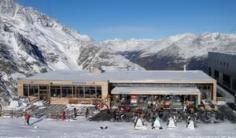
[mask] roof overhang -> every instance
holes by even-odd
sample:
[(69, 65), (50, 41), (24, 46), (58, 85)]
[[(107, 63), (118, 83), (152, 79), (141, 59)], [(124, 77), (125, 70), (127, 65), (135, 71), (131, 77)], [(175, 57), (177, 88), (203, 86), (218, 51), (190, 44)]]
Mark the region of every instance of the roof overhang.
[(112, 89), (111, 94), (121, 94), (138, 95), (199, 95), (201, 94), (200, 90), (196, 87), (114, 87), (116, 88)]

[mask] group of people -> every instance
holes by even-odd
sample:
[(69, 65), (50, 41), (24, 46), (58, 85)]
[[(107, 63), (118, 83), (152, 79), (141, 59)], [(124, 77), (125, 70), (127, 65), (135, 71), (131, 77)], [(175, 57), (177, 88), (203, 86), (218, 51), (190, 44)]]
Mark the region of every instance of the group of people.
[(77, 115), (78, 117), (77, 110), (76, 108), (73, 108), (72, 114), (71, 112), (62, 111), (60, 115), (60, 119), (63, 120), (65, 120), (66, 118), (69, 119), (67, 118), (72, 119), (76, 119)]
[[(31, 115), (29, 112), (25, 112), (24, 115), (24, 119), (26, 124), (29, 125), (30, 125), (30, 121)], [(67, 118), (66, 113), (65, 111), (62, 111), (60, 115), (60, 119), (63, 120), (65, 120)], [(72, 114), (73, 117), (71, 118), (75, 118), (79, 115), (77, 115), (77, 110), (75, 107), (73, 110), (73, 116)]]
[[(144, 124), (144, 120), (142, 116), (140, 115), (141, 116), (136, 116), (134, 120), (134, 128), (138, 130), (146, 130), (147, 128), (148, 127)], [(157, 115), (155, 118), (154, 116), (152, 120), (151, 127), (152, 129), (156, 129), (158, 130), (163, 129), (160, 117)], [(176, 128), (177, 126), (177, 121), (175, 116), (174, 115), (170, 115), (170, 116), (167, 121), (167, 128)], [(195, 129), (196, 126), (193, 118), (189, 116), (188, 117), (186, 121), (186, 128), (191, 129)]]

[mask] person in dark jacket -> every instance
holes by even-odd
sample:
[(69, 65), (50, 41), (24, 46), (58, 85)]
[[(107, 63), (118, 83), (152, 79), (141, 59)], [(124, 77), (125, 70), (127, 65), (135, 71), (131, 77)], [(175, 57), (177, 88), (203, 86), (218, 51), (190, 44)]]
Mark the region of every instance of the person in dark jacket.
[(88, 118), (89, 114), (89, 110), (90, 109), (86, 108), (85, 117)]
[(77, 110), (78, 109), (74, 108), (74, 118), (78, 117), (77, 116)]

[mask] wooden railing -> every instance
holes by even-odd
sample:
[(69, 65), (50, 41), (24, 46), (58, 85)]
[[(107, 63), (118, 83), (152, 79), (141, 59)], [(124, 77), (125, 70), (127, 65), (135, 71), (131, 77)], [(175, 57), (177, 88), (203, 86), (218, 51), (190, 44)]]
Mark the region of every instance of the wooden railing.
[(215, 100), (220, 101), (225, 101), (225, 98), (223, 97), (217, 97), (217, 99)]

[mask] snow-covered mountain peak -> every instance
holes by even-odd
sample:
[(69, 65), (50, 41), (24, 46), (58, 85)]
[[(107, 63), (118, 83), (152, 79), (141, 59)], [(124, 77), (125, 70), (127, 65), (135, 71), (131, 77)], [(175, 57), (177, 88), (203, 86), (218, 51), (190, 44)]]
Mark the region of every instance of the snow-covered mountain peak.
[(231, 41), (236, 39), (236, 34), (225, 33), (221, 33), (218, 32), (214, 33), (205, 33), (201, 35), (200, 36), (201, 39), (207, 41), (218, 41), (216, 40), (221, 41)]
[(18, 4), (15, 3), (15, 0), (0, 0), (0, 14), (2, 14), (10, 16), (14, 16), (14, 14), (18, 5)]
[(169, 41), (176, 42), (176, 41), (187, 40), (192, 40), (196, 38), (197, 36), (195, 34), (191, 33), (183, 33), (185, 34), (180, 34), (168, 37), (167, 39), (169, 39)]

